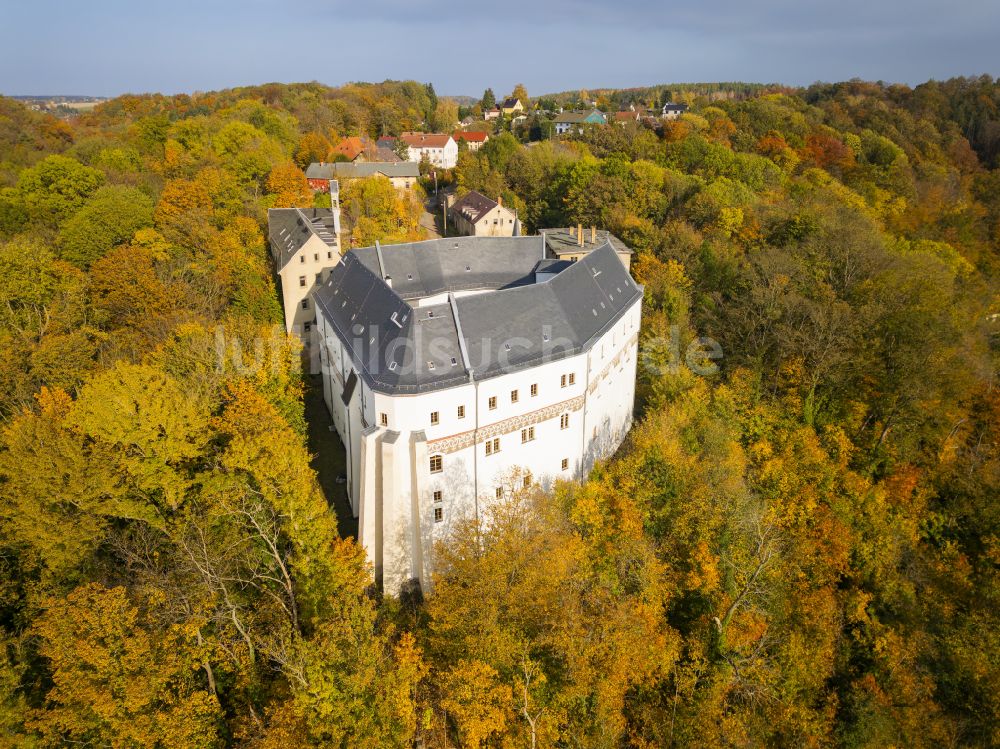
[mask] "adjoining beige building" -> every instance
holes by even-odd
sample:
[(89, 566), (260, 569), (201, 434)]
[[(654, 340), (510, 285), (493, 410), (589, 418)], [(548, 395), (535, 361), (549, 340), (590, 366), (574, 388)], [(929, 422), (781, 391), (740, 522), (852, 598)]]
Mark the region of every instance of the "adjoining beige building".
[(514, 212), (502, 205), (502, 197), (495, 201), (475, 191), (471, 191), (451, 206), (450, 215), (456, 230), (465, 235), (476, 236), (510, 237), (520, 234), (517, 218)]
[(476, 151), (489, 141), (489, 133), (482, 131), (468, 131), (456, 130), (453, 135), (453, 139), (458, 143), (465, 141), (469, 151)]
[(309, 294), (325, 280), (330, 269), (339, 263), (341, 258), (339, 237), (340, 224), (339, 191), (335, 180), (331, 185), (332, 208), (284, 208), (268, 210), (268, 230), (269, 242), (280, 286), (280, 296), (283, 304), (286, 332), (298, 335), (308, 346), (315, 313)]
[(313, 189), (322, 189), (323, 183), (327, 183), (331, 180), (343, 181), (382, 175), (389, 179), (393, 186), (401, 190), (413, 189), (419, 178), (419, 165), (413, 162), (364, 162), (359, 160), (353, 162), (311, 163), (306, 172), (306, 177)]
[(585, 230), (581, 224), (576, 227), (545, 229), (540, 231), (545, 239), (546, 253), (549, 258), (574, 262), (582, 259), (595, 249), (607, 244), (611, 245), (626, 269), (630, 269), (631, 258), (633, 251), (621, 240), (606, 230), (598, 230), (595, 226)]

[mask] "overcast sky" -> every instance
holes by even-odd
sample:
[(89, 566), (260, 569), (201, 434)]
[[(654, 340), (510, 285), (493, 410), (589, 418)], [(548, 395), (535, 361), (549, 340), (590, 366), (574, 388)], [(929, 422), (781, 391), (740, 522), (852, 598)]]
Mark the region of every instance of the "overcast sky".
[(0, 93), (117, 95), (126, 92), (192, 92), (268, 82), (320, 81), (328, 84), (410, 78), (433, 83), (438, 93), (478, 95), (489, 85), (501, 96), (522, 81), (532, 95), (578, 88), (625, 87), (674, 82), (734, 81), (777, 82), (795, 85), (855, 78), (912, 83), (961, 75), (1000, 74), (1000, 0), (706, 0), (684, 3), (673, 0), (510, 0), (498, 3), (424, 2), (401, 0), (268, 0), (5, 0), (0, 8)]

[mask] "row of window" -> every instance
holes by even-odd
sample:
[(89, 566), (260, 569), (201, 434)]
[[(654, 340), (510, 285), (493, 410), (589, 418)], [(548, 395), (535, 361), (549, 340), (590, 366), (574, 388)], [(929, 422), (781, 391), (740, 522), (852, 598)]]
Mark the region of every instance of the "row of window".
[[(561, 387), (571, 386), (575, 384), (575, 372), (561, 375)], [(431, 411), (430, 416), (430, 425), (435, 426), (440, 424), (440, 411)], [(457, 410), (457, 419), (464, 419), (466, 415), (466, 405), (458, 405)], [(494, 411), (497, 407), (497, 396), (489, 396), (488, 401), (488, 408)], [(510, 403), (519, 403), (519, 390), (515, 389), (510, 392)], [(382, 427), (388, 427), (388, 415), (384, 413), (379, 413), (379, 422)], [(530, 384), (530, 397), (537, 397), (539, 392), (538, 383)], [(303, 300), (302, 309), (308, 309), (308, 300)], [(568, 415), (566, 414), (567, 424), (561, 428), (568, 428)]]
[[(299, 283), (300, 287), (306, 287), (307, 283), (307, 279), (306, 276), (299, 276)], [(315, 279), (317, 284), (322, 283), (322, 272), (320, 272), (315, 274)]]
[[(300, 256), (300, 263), (304, 264), (306, 261), (305, 253)], [(333, 256), (332, 251), (327, 251), (327, 259), (331, 261)], [(320, 258), (319, 253), (314, 253), (314, 261), (318, 262)]]
[[(488, 439), (484, 442), (485, 456), (491, 456), (501, 451), (501, 440), (499, 436), (494, 438)], [(532, 426), (521, 429), (521, 440), (522, 444), (526, 444), (535, 440), (535, 427)], [(430, 457), (430, 471), (433, 473), (441, 472), (443, 468), (442, 455), (435, 455)], [(564, 430), (569, 428), (570, 422), (570, 416), (568, 413), (560, 415), (560, 429)]]
[[(443, 493), (440, 489), (433, 492), (433, 514), (435, 523), (443, 521), (443, 507), (441, 506), (443, 501)], [(525, 488), (530, 488), (533, 482), (532, 474), (529, 472), (524, 475), (522, 479), (522, 486)], [(503, 499), (505, 491), (502, 486), (495, 487), (495, 495), (496, 499)], [(561, 461), (561, 470), (566, 471), (569, 467), (569, 459), (564, 457)]]

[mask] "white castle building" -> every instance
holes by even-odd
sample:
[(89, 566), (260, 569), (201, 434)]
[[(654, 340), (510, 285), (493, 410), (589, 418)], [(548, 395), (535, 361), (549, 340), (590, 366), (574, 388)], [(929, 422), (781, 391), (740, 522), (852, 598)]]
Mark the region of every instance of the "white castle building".
[(313, 294), (326, 402), (347, 451), (347, 490), (359, 527), (359, 536), (386, 590), (397, 591), (412, 580), (428, 585), (434, 544), (458, 518), (477, 513), (508, 490), (510, 478), (549, 485), (556, 479), (582, 479), (597, 460), (619, 447), (632, 423), (642, 289), (631, 278), (611, 245), (606, 243), (576, 262), (547, 259), (544, 237), (463, 237), (349, 250)]

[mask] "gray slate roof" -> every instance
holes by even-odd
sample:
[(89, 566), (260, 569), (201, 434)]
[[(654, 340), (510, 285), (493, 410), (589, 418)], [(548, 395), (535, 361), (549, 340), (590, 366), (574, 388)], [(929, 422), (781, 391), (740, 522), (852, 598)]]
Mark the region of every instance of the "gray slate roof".
[[(476, 238), (470, 237), (351, 250), (331, 272), (329, 278), (312, 296), (352, 356), (356, 369), (371, 388), (379, 392), (410, 394), (456, 386), (472, 379), (481, 380), (582, 352), (642, 295), (610, 245), (602, 246), (577, 263), (563, 265), (549, 281), (534, 284), (534, 271), (541, 259), (541, 237)], [(448, 302), (415, 308), (409, 301), (448, 291), (456, 292), (476, 289), (489, 293), (450, 297)], [(380, 268), (393, 277), (391, 288), (383, 279)], [(468, 369), (462, 346), (468, 354)]]
[(268, 230), (269, 242), (277, 271), (281, 270), (295, 255), (311, 236), (317, 236), (330, 247), (338, 248), (332, 209), (319, 208), (283, 208), (268, 210)]
[(498, 202), (475, 191), (470, 191), (455, 203), (451, 208), (452, 212), (460, 215), (471, 223), (476, 224), (490, 211), (498, 206)]
[(348, 179), (369, 177), (380, 174), (387, 177), (398, 178), (411, 178), (415, 179), (419, 177), (419, 164), (412, 162), (369, 162), (356, 161), (352, 162), (311, 163), (306, 172), (306, 178), (311, 179)]

